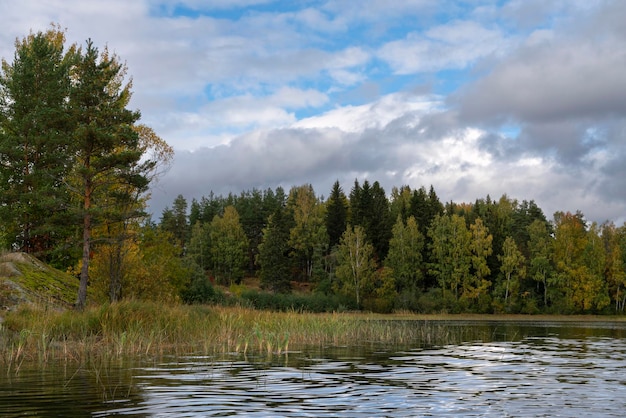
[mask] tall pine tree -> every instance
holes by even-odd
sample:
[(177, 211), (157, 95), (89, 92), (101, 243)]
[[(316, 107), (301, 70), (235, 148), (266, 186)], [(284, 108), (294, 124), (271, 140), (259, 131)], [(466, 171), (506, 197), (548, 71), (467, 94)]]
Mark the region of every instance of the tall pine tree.
[(74, 66), (71, 76), (73, 84), (70, 94), (69, 106), (73, 125), (72, 148), (70, 153), (75, 159), (71, 181), (81, 204), (75, 213), (82, 221), (82, 261), (79, 290), (76, 305), (79, 310), (85, 307), (92, 245), (92, 234), (94, 226), (103, 222), (139, 216), (139, 212), (118, 211), (120, 207), (128, 208), (128, 202), (134, 199), (137, 191), (146, 191), (149, 181), (146, 173), (154, 166), (151, 160), (141, 162), (143, 152), (138, 133), (132, 127), (140, 118), (139, 112), (127, 109), (131, 94), (130, 83), (124, 84), (125, 68), (116, 58), (105, 50), (101, 55), (92, 42), (88, 40), (86, 48)]
[(76, 56), (74, 46), (64, 51), (65, 34), (55, 26), (46, 32), (33, 33), (21, 40), (16, 41), (16, 50), (13, 64), (2, 60), (2, 71), (0, 75), (0, 214), (8, 239), (6, 245), (18, 250), (34, 254), (49, 262), (53, 260), (52, 252), (61, 245), (71, 231), (57, 226), (60, 216), (69, 204), (69, 197), (64, 181), (71, 166), (71, 159), (68, 154), (68, 138), (72, 128), (67, 101), (70, 90), (69, 72)]

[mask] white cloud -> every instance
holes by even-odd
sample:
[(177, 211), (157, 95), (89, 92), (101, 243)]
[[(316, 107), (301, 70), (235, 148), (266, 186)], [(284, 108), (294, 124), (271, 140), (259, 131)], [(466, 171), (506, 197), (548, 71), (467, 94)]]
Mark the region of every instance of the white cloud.
[[(406, 183), (416, 187), (433, 184), (443, 200), (470, 201), (487, 194), (537, 200), (548, 216), (555, 210), (582, 210), (590, 219), (616, 219), (626, 213), (625, 122), (626, 59), (624, 52), (626, 7), (622, 1), (503, 1), (372, 0), (366, 3), (336, 0), (290, 3), (255, 0), (215, 1), (129, 1), (25, 0), (18, 2), (0, 2), (0, 56), (12, 60), (14, 39), (57, 22), (68, 29), (68, 41), (82, 43), (90, 36), (100, 48), (107, 44), (127, 63), (134, 82), (132, 106), (141, 109), (144, 120), (179, 151), (175, 164), (153, 194), (156, 212), (180, 193), (197, 198), (211, 190), (236, 193), (249, 188), (313, 183), (319, 193), (327, 193), (336, 178), (349, 188), (355, 177), (368, 176), (388, 189)], [(449, 81), (441, 71), (452, 70), (463, 79), (479, 79), (457, 91), (455, 97), (439, 97), (438, 85)], [(172, 16), (175, 7), (181, 5), (200, 12), (197, 17)], [(503, 125), (511, 127), (512, 139), (501, 135)], [(406, 92), (419, 90), (428, 93), (419, 97)], [(153, 13), (160, 4), (166, 15)]]
[(389, 63), (396, 73), (403, 74), (409, 74), (417, 72), (430, 72), (445, 69), (464, 69), (478, 59), (500, 51), (508, 44), (501, 31), (496, 29), (488, 29), (475, 22), (467, 21), (457, 21), (451, 23), (435, 27), (423, 33), (411, 32), (405, 39), (392, 41), (380, 48), (378, 55)]

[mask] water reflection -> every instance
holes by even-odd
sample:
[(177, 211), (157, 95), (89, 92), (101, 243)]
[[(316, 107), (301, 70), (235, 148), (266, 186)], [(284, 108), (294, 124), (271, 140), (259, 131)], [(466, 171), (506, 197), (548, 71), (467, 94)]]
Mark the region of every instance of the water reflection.
[[(626, 365), (626, 348), (623, 325), (607, 323), (591, 328), (569, 324), (495, 324), (471, 323), (472, 332), (464, 342), (435, 348), (385, 348), (366, 344), (355, 347), (317, 347), (270, 358), (237, 356), (218, 358), (197, 356), (161, 361), (86, 367), (75, 370), (50, 366), (43, 370), (25, 369), (17, 376), (0, 376), (0, 415), (15, 416), (22, 414), (69, 416), (95, 415), (172, 416), (345, 416), (349, 417), (376, 416), (622, 416), (626, 402), (626, 379), (622, 371)], [(468, 323), (450, 323), (445, 326), (468, 328)]]

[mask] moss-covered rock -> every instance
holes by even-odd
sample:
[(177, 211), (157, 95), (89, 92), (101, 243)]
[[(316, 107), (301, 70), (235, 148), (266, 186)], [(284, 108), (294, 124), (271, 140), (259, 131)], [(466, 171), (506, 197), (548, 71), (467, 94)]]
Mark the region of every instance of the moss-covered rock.
[(78, 291), (78, 280), (71, 275), (48, 266), (29, 254), (21, 253), (7, 253), (0, 256), (0, 312), (13, 309), (22, 304), (30, 304), (43, 305), (55, 308), (68, 308), (72, 306)]

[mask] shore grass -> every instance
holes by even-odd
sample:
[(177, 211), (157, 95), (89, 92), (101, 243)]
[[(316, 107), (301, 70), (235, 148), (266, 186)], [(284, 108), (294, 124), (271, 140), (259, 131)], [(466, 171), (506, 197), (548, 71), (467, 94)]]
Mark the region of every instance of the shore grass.
[(200, 305), (167, 305), (150, 302), (126, 301), (89, 308), (82, 312), (68, 310), (62, 311), (31, 307), (23, 307), (7, 314), (0, 326), (0, 361), (9, 370), (18, 370), (23, 362), (46, 362), (54, 360), (81, 362), (95, 358), (111, 358), (129, 356), (150, 356), (199, 354), (256, 353), (275, 355), (308, 346), (348, 346), (372, 344), (400, 346), (409, 344), (413, 347), (451, 344), (482, 337), (474, 327), (447, 327), (445, 321), (556, 321), (591, 321), (624, 320), (624, 318), (551, 316), (422, 315), (403, 313), (383, 315), (358, 313), (311, 314), (295, 312), (270, 312), (237, 307), (212, 307)]

